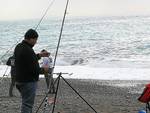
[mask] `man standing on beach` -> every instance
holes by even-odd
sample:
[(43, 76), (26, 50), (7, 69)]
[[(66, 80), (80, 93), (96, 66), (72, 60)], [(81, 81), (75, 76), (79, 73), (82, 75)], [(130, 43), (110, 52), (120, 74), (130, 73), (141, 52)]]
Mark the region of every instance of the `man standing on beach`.
[(19, 91), (21, 95), (22, 100), (21, 113), (32, 113), (32, 109), (34, 104), (34, 101), (36, 93), (37, 85), (37, 81), (39, 80), (39, 76), (40, 72), (42, 74), (46, 72), (46, 73), (48, 72), (48, 68), (44, 67), (45, 68), (40, 68), (39, 65), (38, 60), (42, 57), (46, 57), (48, 54), (48, 52), (40, 52), (39, 54), (35, 54), (33, 47), (36, 43), (38, 38), (38, 34), (35, 30), (31, 29), (30, 29), (25, 33), (24, 40), (16, 46), (14, 53), (15, 58), (16, 74), (16, 86)]

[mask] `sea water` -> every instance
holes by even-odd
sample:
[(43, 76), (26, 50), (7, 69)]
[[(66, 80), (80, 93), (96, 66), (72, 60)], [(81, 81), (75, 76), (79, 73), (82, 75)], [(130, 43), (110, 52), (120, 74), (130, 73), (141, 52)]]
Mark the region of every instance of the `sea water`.
[[(64, 75), (68, 78), (73, 78), (96, 79), (112, 79), (143, 80), (150, 80), (150, 75), (149, 77), (150, 69), (150, 16), (126, 16), (124, 17), (80, 17), (74, 18), (66, 17), (57, 58), (56, 63), (56, 72), (63, 72), (74, 73), (70, 76)], [(1, 64), (0, 69), (2, 74), (5, 69), (4, 63), (5, 64), (8, 57), (12, 55), (15, 45), (20, 42), (23, 38), (25, 32), (30, 28), (34, 28), (37, 26), (39, 19), (35, 20), (30, 20), (8, 21), (1, 21), (0, 24), (0, 60)], [(62, 18), (51, 18), (49, 19), (43, 20), (37, 30), (39, 34), (38, 41), (34, 48), (35, 51), (38, 52), (45, 49), (51, 52), (53, 58), (54, 58), (59, 37), (60, 33)], [(4, 54), (7, 52), (6, 56)]]

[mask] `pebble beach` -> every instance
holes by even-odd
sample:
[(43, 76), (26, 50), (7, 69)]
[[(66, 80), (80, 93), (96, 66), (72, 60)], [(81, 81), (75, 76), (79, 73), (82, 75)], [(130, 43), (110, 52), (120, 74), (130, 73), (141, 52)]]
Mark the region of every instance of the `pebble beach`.
[[(145, 104), (138, 101), (137, 99), (141, 94), (144, 88), (145, 84), (146, 84), (150, 81), (144, 81), (116, 80), (96, 80), (74, 79), (66, 79), (66, 80), (80, 95), (80, 96), (74, 92), (69, 85), (67, 85), (61, 78), (58, 91), (56, 99), (56, 103), (54, 111), (54, 113), (96, 113), (94, 112), (101, 113), (138, 113), (139, 110), (144, 108)], [(0, 97), (0, 113), (20, 113), (21, 101), (21, 99), (19, 93), (15, 87), (14, 91), (14, 95), (15, 96), (11, 97), (8, 96), (8, 92), (10, 80), (9, 78), (5, 78), (1, 80)], [(36, 113), (38, 108), (38, 113), (43, 113), (43, 109), (45, 113), (49, 113), (52, 112), (53, 106), (53, 100), (55, 95), (53, 94), (49, 94), (48, 97), (48, 101), (47, 105), (44, 109), (45, 102), (45, 100), (39, 109), (40, 105), (44, 99), (47, 92), (45, 81), (44, 79), (40, 79), (38, 86), (37, 93), (34, 106), (33, 113)], [(80, 97), (84, 98), (85, 102)], [(88, 103), (91, 107), (90, 107), (86, 104)]]

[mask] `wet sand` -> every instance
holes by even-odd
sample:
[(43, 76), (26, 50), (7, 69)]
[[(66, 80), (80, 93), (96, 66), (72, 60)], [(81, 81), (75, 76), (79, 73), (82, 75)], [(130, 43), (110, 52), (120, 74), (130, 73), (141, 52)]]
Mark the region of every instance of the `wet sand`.
[[(58, 93), (56, 100), (55, 113), (97, 113), (138, 113), (139, 109), (145, 107), (145, 104), (139, 102), (137, 99), (139, 97), (143, 90), (145, 84), (149, 83), (149, 81), (124, 81), (116, 80), (112, 81), (106, 80), (90, 80), (70, 79), (66, 79), (69, 83), (93, 108), (92, 110), (73, 90), (61, 79), (60, 82)], [(10, 80), (9, 78), (4, 78), (6, 79), (1, 80), (0, 91), (0, 113), (20, 113), (21, 99), (19, 94), (17, 90), (15, 88), (14, 91), (14, 97), (10, 97), (8, 96), (8, 92)], [(35, 101), (34, 109), (34, 113), (38, 108), (44, 98), (47, 91), (45, 81), (44, 79), (40, 79), (38, 86), (37, 95)], [(54, 95), (49, 93), (48, 97), (49, 103), (46, 108), (45, 113), (51, 113), (53, 107), (51, 103), (53, 102)], [(44, 106), (45, 102), (43, 103), (38, 113), (43, 113)]]

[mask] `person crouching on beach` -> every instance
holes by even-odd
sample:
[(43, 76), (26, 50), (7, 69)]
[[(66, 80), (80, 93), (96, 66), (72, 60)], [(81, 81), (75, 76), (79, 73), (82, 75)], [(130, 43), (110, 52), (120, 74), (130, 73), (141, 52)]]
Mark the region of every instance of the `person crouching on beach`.
[(6, 65), (11, 66), (11, 72), (10, 70), (11, 78), (11, 82), (9, 90), (9, 96), (12, 97), (13, 97), (13, 89), (15, 85), (15, 78), (16, 74), (15, 63), (14, 65), (15, 61), (14, 55), (10, 57), (9, 57), (6, 63)]
[(36, 43), (38, 38), (38, 34), (35, 30), (31, 29), (30, 29), (25, 33), (24, 38), (24, 40), (15, 47), (14, 54), (15, 58), (16, 76), (16, 87), (19, 91), (21, 95), (22, 100), (21, 113), (32, 113), (32, 110), (34, 103), (36, 92), (37, 86), (37, 82), (39, 79), (39, 74), (48, 73), (48, 71), (49, 69), (45, 67), (44, 68), (40, 68), (38, 61), (41, 57), (47, 57), (48, 53), (46, 52), (41, 52), (37, 54), (34, 52), (33, 47)]

